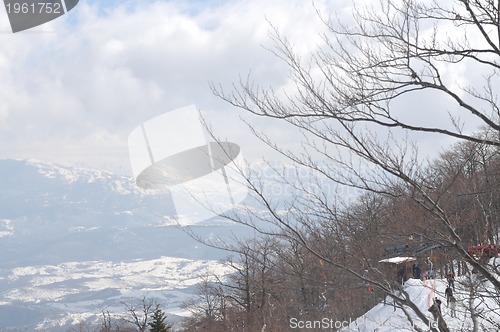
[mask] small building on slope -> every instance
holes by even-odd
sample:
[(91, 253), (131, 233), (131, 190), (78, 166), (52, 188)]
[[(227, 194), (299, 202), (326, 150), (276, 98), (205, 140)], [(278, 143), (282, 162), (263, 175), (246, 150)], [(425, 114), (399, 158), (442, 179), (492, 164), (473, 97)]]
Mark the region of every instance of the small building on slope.
[(414, 270), (413, 266), (417, 260), (415, 257), (407, 256), (398, 256), (393, 258), (383, 259), (378, 262), (382, 264), (382, 268), (384, 272), (389, 278), (394, 277), (395, 281), (402, 283), (413, 277)]

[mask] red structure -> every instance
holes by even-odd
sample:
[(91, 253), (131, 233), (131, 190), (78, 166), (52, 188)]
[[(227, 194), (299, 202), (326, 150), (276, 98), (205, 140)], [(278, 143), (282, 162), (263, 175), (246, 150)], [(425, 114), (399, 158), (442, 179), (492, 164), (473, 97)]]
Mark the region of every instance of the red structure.
[(473, 257), (486, 257), (490, 258), (494, 257), (498, 257), (500, 249), (500, 246), (492, 244), (488, 245), (478, 246), (469, 246), (468, 249), (468, 254)]

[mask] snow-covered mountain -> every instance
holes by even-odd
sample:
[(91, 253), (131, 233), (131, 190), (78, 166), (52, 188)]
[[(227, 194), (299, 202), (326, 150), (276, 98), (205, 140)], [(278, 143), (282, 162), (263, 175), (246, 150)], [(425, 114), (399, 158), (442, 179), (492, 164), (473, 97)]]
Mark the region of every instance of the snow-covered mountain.
[[(108, 308), (123, 309), (121, 302), (147, 294), (158, 299), (167, 306), (166, 311), (175, 312), (183, 298), (191, 292), (200, 275), (226, 271), (216, 260), (227, 256), (226, 252), (204, 246), (187, 235), (185, 231), (170, 221), (175, 211), (169, 195), (142, 191), (136, 187), (131, 178), (117, 176), (106, 172), (68, 167), (35, 161), (13, 160), (0, 160), (0, 327), (24, 327), (31, 331), (35, 329), (55, 331), (61, 325), (68, 326)], [(211, 220), (192, 228), (202, 238), (228, 235), (234, 232), (249, 232), (243, 227), (220, 220)]]

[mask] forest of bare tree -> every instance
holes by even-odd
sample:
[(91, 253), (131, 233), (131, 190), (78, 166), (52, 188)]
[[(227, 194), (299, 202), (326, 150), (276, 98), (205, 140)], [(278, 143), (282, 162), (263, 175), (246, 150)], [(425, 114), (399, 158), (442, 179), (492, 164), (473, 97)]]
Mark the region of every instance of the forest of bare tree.
[[(500, 4), (492, 0), (420, 1), (381, 1), (352, 7), (352, 16), (317, 12), (328, 30), (319, 49), (307, 57), (297, 55), (292, 42), (276, 28), (271, 28), (272, 52), (286, 63), (295, 86), (288, 91), (276, 91), (249, 76), (231, 89), (212, 84), (214, 93), (235, 107), (270, 121), (284, 122), (300, 130), (302, 151), (294, 151), (279, 145), (271, 136), (255, 127), (250, 128), (258, 138), (282, 156), (297, 169), (305, 168), (317, 175), (289, 184), (297, 190), (292, 201), (278, 203), (263, 190), (262, 179), (248, 174), (246, 183), (253, 196), (268, 212), (262, 215), (249, 208), (246, 212), (225, 215), (231, 220), (248, 225), (262, 234), (262, 239), (235, 247), (239, 259), (233, 276), (229, 280), (206, 284), (202, 291), (218, 298), (219, 307), (208, 311), (211, 315), (198, 310), (187, 330), (215, 330), (279, 331), (290, 328), (289, 317), (317, 318), (334, 316), (339, 320), (356, 317), (384, 298), (389, 298), (410, 317), (415, 317), (426, 326), (431, 326), (426, 309), (415, 304), (405, 291), (399, 272), (396, 276), (378, 262), (398, 249), (417, 257), (422, 270), (433, 269), (439, 278), (451, 273), (469, 278), (471, 330), (482, 331), (480, 318), (484, 313), (473, 304), (484, 295), (474, 291), (474, 276), (479, 276), (491, 285), (488, 296), (499, 302), (500, 283), (497, 266), (485, 257), (478, 257), (469, 247), (499, 244), (499, 184), (500, 109), (498, 103), (500, 56)], [(355, 200), (323, 190), (310, 190), (325, 179), (341, 188), (354, 188), (362, 192)], [(430, 150), (439, 151), (432, 156), (423, 152), (430, 149), (420, 141), (437, 143)], [(498, 330), (500, 318), (484, 318)], [(430, 330), (448, 331), (443, 318), (441, 323)], [(457, 79), (456, 72), (466, 73)]]
[[(473, 304), (482, 299), (475, 276), (490, 284), (489, 296), (500, 306), (499, 266), (470, 252), (470, 246), (500, 245), (500, 110), (498, 102), (500, 59), (500, 3), (492, 0), (418, 1), (414, 0), (396, 1), (389, 0), (353, 7), (351, 16), (317, 12), (328, 30), (319, 49), (305, 59), (297, 55), (291, 42), (275, 28), (271, 28), (272, 52), (286, 63), (295, 85), (290, 91), (275, 91), (263, 82), (253, 82), (251, 76), (229, 89), (212, 83), (214, 93), (235, 107), (277, 123), (285, 122), (301, 131), (302, 151), (291, 151), (281, 146), (257, 127), (250, 128), (259, 139), (277, 152), (294, 170), (307, 169), (312, 175), (292, 183), (283, 176), (282, 183), (293, 187), (296, 194), (285, 203), (265, 194), (261, 180), (254, 174), (246, 175), (246, 183), (251, 197), (263, 207), (265, 214), (251, 209), (227, 213), (223, 217), (248, 226), (261, 235), (253, 240), (243, 239), (227, 247), (233, 254), (225, 263), (235, 271), (223, 279), (207, 275), (194, 297), (184, 305), (193, 315), (183, 323), (183, 331), (285, 331), (290, 329), (290, 319), (317, 320), (327, 317), (343, 320), (355, 319), (385, 298), (426, 326), (431, 326), (428, 309), (413, 302), (404, 289), (405, 275), (384, 267), (380, 260), (402, 254), (415, 256), (422, 272), (432, 269), (439, 279), (451, 273), (461, 278), (470, 295), (469, 315), (473, 331), (483, 331), (482, 318), (499, 330), (500, 317), (487, 316)], [(362, 193), (354, 198), (337, 194), (333, 188), (353, 188)], [(436, 142), (433, 155), (427, 155), (421, 141)], [(439, 317), (443, 324), (431, 327), (431, 331), (448, 331), (444, 319)], [(455, 73), (472, 73), (457, 81)], [(326, 181), (333, 185), (324, 187), (315, 185)], [(463, 129), (472, 122), (475, 130)], [(406, 114), (419, 111), (419, 103), (423, 114)]]

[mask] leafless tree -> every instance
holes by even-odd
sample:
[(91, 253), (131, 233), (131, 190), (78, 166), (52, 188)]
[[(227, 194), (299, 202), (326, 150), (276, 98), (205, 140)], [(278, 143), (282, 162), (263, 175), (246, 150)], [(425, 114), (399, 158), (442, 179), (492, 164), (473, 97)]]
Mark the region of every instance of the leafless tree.
[(137, 303), (131, 302), (132, 303), (122, 302), (125, 308), (127, 313), (122, 319), (136, 327), (137, 327), (138, 331), (143, 332), (147, 331), (151, 317), (153, 314), (157, 306), (157, 304), (154, 299), (143, 296), (141, 300)]
[[(500, 5), (492, 0), (459, 0), (447, 2), (406, 0), (401, 2), (388, 0), (372, 5), (354, 7), (350, 22), (344, 14), (328, 17), (318, 13), (328, 29), (320, 49), (305, 59), (297, 55), (290, 41), (274, 27), (270, 36), (275, 44), (274, 53), (288, 65), (296, 90), (283, 92), (255, 84), (250, 77), (229, 93), (213, 84), (214, 93), (233, 105), (256, 115), (287, 122), (304, 132), (301, 152), (282, 149), (277, 143), (256, 128), (250, 128), (260, 139), (299, 167), (307, 168), (334, 183), (387, 197), (391, 200), (406, 201), (409, 208), (421, 211), (418, 227), (401, 229), (400, 235), (424, 237), (449, 248), (487, 279), (499, 291), (500, 282), (490, 270), (468, 254), (464, 233), (458, 226), (463, 217), (457, 217), (447, 194), (450, 187), (455, 186), (460, 176), (475, 157), (479, 164), (498, 152), (500, 144), (500, 110), (497, 100), (500, 82)], [(345, 223), (345, 210), (340, 209), (328, 194), (310, 191), (305, 185), (294, 185), (304, 194), (280, 209), (289, 213), (281, 214), (271, 199), (264, 194), (259, 179), (248, 176), (248, 187), (268, 211), (266, 215), (248, 211), (250, 219), (232, 215), (228, 217), (255, 227), (254, 218), (277, 226), (281, 233), (303, 246), (326, 264), (342, 269), (393, 297), (397, 303), (410, 309), (428, 326), (428, 319), (425, 313), (412, 302), (401, 287), (395, 294), (396, 285), (387, 283), (371, 258), (363, 259), (363, 268), (353, 267), (310, 242), (310, 234), (317, 233), (317, 240), (324, 236), (315, 226), (319, 224), (333, 224), (343, 232), (357, 232), (355, 223)], [(429, 171), (429, 162), (418, 155), (418, 138), (423, 135), (452, 138), (473, 145), (472, 155), (457, 163), (458, 169), (445, 181), (438, 182)], [(497, 207), (493, 207), (494, 195), (476, 196), (475, 204), (483, 215), (478, 240), (497, 240)], [(449, 122), (426, 121), (406, 112), (419, 110), (409, 106), (425, 99), (442, 102), (446, 107), (434, 109), (435, 114), (448, 113)], [(483, 74), (481, 83), (475, 77), (460, 85), (452, 74), (463, 68), (469, 68)], [(472, 133), (463, 129), (464, 121), (475, 122), (483, 131)], [(485, 174), (483, 169), (484, 181), (491, 179), (491, 174)], [(461, 188), (463, 196), (472, 188)]]
[(222, 284), (216, 281), (221, 280), (216, 277), (213, 277), (206, 275), (202, 276), (202, 280), (200, 284), (198, 284), (195, 297), (191, 298), (184, 302), (182, 306), (190, 311), (193, 315), (198, 316), (206, 317), (214, 319), (223, 319), (226, 311), (226, 297)]

